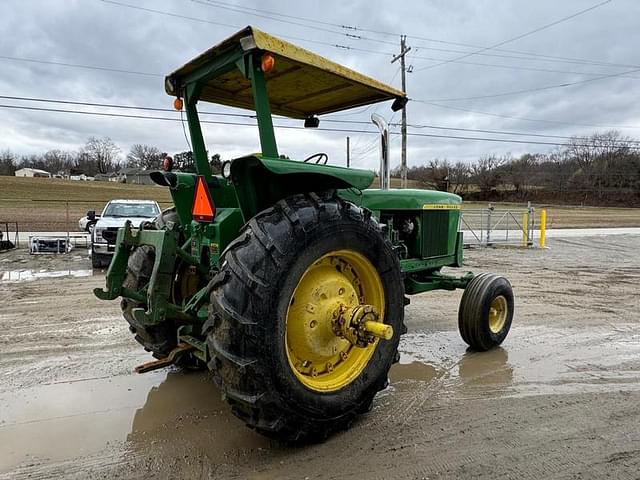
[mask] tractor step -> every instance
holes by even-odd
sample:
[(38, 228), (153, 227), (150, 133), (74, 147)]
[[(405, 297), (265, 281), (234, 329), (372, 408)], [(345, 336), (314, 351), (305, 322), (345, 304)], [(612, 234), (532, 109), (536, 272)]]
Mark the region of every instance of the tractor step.
[(175, 348), (164, 358), (144, 363), (135, 367), (135, 372), (140, 374), (155, 370), (169, 366), (177, 362), (178, 359), (185, 353), (196, 348), (192, 345), (181, 343)]

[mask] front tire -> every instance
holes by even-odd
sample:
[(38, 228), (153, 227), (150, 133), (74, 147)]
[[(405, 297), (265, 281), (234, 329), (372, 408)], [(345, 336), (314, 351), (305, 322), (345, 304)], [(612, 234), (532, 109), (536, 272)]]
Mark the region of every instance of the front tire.
[(509, 332), (513, 318), (514, 308), (514, 297), (510, 282), (504, 277), (489, 273), (483, 273), (474, 277), (466, 287), (461, 300), (459, 310), (459, 331), (464, 341), (474, 350), (485, 351), (500, 345), (504, 340)]
[[(211, 369), (234, 414), (262, 434), (284, 441), (312, 441), (324, 438), (332, 432), (349, 426), (357, 414), (368, 410), (376, 393), (386, 387), (388, 372), (396, 355), (400, 335), (403, 331), (403, 306), (404, 290), (398, 259), (370, 213), (334, 196), (309, 194), (291, 197), (256, 215), (224, 253), (220, 271), (214, 280), (209, 320), (205, 326)], [(382, 314), (379, 321), (392, 326), (394, 334), (390, 340), (377, 340), (366, 347), (345, 344), (346, 338), (331, 337), (331, 302), (339, 303), (347, 297), (357, 304), (378, 304)]]

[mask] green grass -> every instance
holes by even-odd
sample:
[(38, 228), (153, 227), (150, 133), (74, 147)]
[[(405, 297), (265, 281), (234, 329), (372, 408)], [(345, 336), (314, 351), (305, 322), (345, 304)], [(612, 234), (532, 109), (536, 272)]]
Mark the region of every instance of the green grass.
[(60, 179), (30, 178), (0, 176), (0, 222), (18, 222), (20, 231), (63, 231), (68, 228), (73, 231), (77, 230), (77, 221), (89, 210), (101, 211), (107, 202), (113, 199), (149, 199), (158, 201), (162, 209), (171, 205), (171, 199), (168, 188), (151, 185), (132, 185), (110, 182), (93, 182), (64, 180)]

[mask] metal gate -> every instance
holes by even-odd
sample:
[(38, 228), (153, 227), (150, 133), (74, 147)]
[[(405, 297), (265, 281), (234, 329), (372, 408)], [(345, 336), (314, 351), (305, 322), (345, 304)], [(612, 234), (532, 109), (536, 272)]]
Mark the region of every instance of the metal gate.
[(533, 246), (533, 234), (536, 223), (536, 210), (530, 206), (523, 208), (497, 208), (490, 204), (487, 208), (477, 209), (462, 209), (460, 228), (464, 235), (464, 242), (465, 246), (477, 245), (482, 246), (488, 246), (499, 244), (517, 245), (527, 247)]

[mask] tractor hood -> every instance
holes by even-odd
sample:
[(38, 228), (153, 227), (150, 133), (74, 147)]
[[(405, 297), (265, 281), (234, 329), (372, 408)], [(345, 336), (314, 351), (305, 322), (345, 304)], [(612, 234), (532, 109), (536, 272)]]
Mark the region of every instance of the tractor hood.
[(350, 201), (359, 206), (363, 206), (372, 210), (429, 210), (452, 209), (459, 209), (463, 200), (457, 195), (450, 193), (432, 190), (412, 189), (390, 189), (386, 190), (372, 189), (360, 192), (346, 191), (341, 191), (340, 196), (346, 200)]

